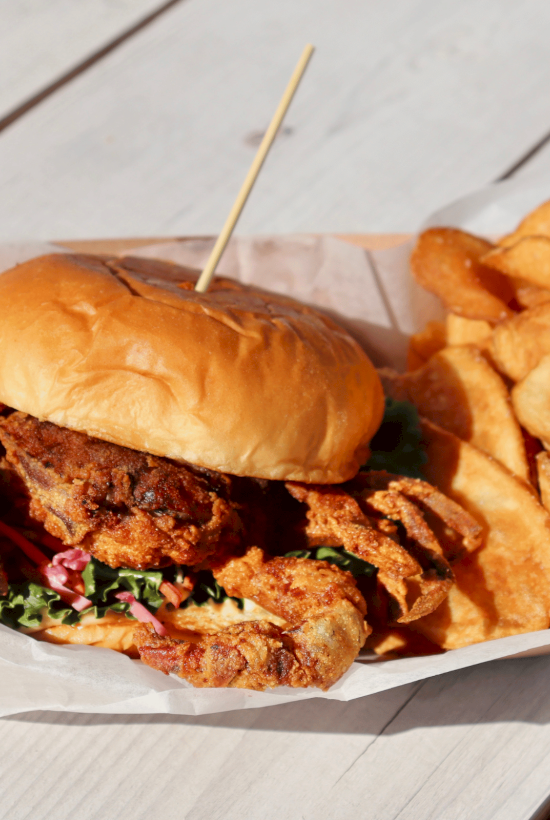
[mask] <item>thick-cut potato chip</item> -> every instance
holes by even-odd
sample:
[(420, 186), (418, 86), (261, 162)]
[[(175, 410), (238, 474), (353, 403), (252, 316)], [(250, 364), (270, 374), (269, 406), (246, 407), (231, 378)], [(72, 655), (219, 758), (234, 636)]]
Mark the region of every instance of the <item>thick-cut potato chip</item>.
[(519, 240), (516, 244), (503, 248), (495, 248), (482, 257), (482, 263), (509, 276), (519, 277), (534, 285), (544, 289), (550, 289), (550, 237), (538, 236), (528, 236)]
[(522, 431), (514, 415), (508, 391), (503, 381), (474, 346), (458, 346), (445, 348), (432, 357), (429, 362), (417, 371), (388, 379), (383, 379), (390, 395), (402, 401), (405, 397), (416, 406), (420, 414), (462, 439), (475, 445), (498, 460), (516, 475), (526, 481), (531, 480)]
[(524, 218), (516, 230), (500, 239), (497, 244), (502, 247), (507, 247), (515, 244), (517, 241), (526, 236), (546, 236), (550, 237), (550, 200), (537, 207), (533, 212)]
[(497, 462), (478, 449), (425, 420), (421, 426), (429, 461), (424, 469), (428, 480), (459, 503), (484, 526), (485, 544), (453, 566), (456, 581), (447, 598), (435, 612), (416, 621), (413, 627), (441, 647), (450, 649), (514, 634), (548, 628), (550, 600), (550, 517), (531, 491)]
[(447, 307), (456, 314), (470, 318), (496, 323), (513, 314), (508, 304), (515, 298), (510, 284), (502, 274), (480, 263), (480, 259), (494, 247), (489, 242), (459, 230), (448, 228), (434, 228), (423, 232), (419, 237), (411, 257), (411, 271), (417, 282), (425, 288), (439, 296)]
[(487, 344), (492, 332), (492, 327), (487, 321), (471, 319), (451, 313), (446, 318), (446, 333), (448, 345), (462, 345), (473, 344), (483, 349)]
[(550, 302), (522, 312), (498, 325), (494, 330), (490, 341), (489, 350), (492, 359), (500, 371), (513, 381), (517, 382), (523, 379), (539, 362), (543, 356), (550, 353)]
[(447, 345), (445, 323), (435, 320), (427, 322), (425, 328), (410, 337), (407, 358), (407, 370), (414, 370), (420, 367), (427, 362), (429, 358)]
[(546, 449), (550, 449), (550, 355), (546, 355), (540, 361), (537, 366), (530, 371), (523, 380), (518, 383), (512, 390), (512, 401), (517, 417), (520, 422), (531, 435), (541, 440)]
[(537, 475), (540, 495), (543, 506), (548, 510), (550, 510), (550, 453), (543, 451), (536, 455)]

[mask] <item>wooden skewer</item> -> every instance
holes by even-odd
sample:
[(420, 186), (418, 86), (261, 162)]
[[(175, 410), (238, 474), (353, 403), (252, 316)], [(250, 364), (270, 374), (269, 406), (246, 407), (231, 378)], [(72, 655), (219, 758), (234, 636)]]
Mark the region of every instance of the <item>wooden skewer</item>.
[(200, 276), (195, 287), (196, 291), (203, 293), (207, 290), (218, 264), (242, 211), (258, 175), (285, 116), (314, 50), (312, 45), (308, 44), (305, 48), (295, 69), (269, 126), (265, 133), (256, 155), (223, 228), (216, 242), (205, 267)]

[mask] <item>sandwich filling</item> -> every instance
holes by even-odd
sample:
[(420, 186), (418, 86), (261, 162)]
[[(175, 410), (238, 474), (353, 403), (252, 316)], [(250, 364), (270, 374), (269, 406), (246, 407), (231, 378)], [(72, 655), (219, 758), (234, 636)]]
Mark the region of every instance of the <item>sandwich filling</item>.
[[(369, 621), (408, 623), (434, 610), (446, 597), (454, 579), (444, 546), (454, 555), (479, 547), (482, 530), (463, 510), (424, 481), (381, 472), (386, 452), (395, 470), (397, 452), (402, 454), (404, 473), (419, 467), (417, 420), (409, 405), (388, 404), (385, 423), (374, 441), (373, 467), (343, 485), (319, 485), (237, 477), (133, 450), (60, 427), (6, 407), (0, 412), (0, 475), (9, 510), (0, 530), (4, 569), (0, 569), (0, 621), (59, 642), (91, 642), (123, 650), (164, 672), (176, 672), (196, 685), (232, 685), (259, 688), (281, 684), (328, 687), (346, 670), (372, 630), (366, 620), (366, 600), (378, 602), (369, 612)], [(442, 546), (423, 516), (441, 517), (447, 543)], [(143, 622), (139, 629), (124, 630), (124, 617)], [(194, 615), (200, 606), (217, 609), (205, 617)], [(111, 638), (96, 639), (99, 626)], [(232, 612), (229, 625), (220, 614)]]

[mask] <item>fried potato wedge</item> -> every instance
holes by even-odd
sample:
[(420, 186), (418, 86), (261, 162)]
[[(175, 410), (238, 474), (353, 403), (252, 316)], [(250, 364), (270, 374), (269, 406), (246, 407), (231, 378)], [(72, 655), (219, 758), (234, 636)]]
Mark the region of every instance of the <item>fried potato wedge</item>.
[(550, 450), (550, 355), (546, 355), (540, 361), (537, 366), (530, 371), (525, 378), (512, 389), (512, 402), (519, 421), (531, 435), (541, 440), (545, 448)]
[(495, 327), (489, 345), (489, 350), (492, 360), (500, 371), (514, 382), (522, 380), (538, 364), (542, 357), (550, 353), (550, 303), (546, 303), (522, 312)]
[(409, 344), (407, 356), (407, 370), (412, 371), (424, 365), (433, 355), (446, 346), (447, 342), (446, 335), (446, 327), (444, 323), (436, 320), (428, 321), (422, 330), (412, 335), (409, 340)]
[(415, 622), (415, 629), (443, 648), (451, 649), (519, 633), (549, 628), (550, 516), (527, 487), (487, 454), (427, 421), (423, 421), (422, 429), (429, 461), (425, 469), (427, 479), (460, 504), (483, 525), (486, 543), (478, 550), (468, 555), (454, 566), (456, 582), (446, 599), (436, 611)]
[(509, 276), (518, 277), (543, 289), (550, 289), (550, 237), (540, 236), (526, 236), (513, 245), (503, 248), (495, 248), (481, 258), (482, 263)]
[(509, 306), (514, 297), (510, 283), (502, 274), (484, 265), (479, 260), (493, 248), (490, 242), (459, 230), (448, 228), (434, 228), (421, 233), (411, 256), (411, 271), (417, 282), (426, 289), (439, 296), (445, 305), (454, 313), (468, 318), (487, 321), (494, 324), (513, 314)]
[(447, 345), (467, 345), (472, 344), (484, 349), (488, 342), (492, 332), (492, 327), (487, 321), (471, 319), (451, 313), (446, 318), (446, 331)]
[(542, 503), (545, 508), (550, 511), (550, 453), (543, 451), (536, 455), (537, 472), (539, 491)]
[(525, 236), (545, 236), (550, 237), (550, 200), (539, 206), (522, 220), (517, 229), (510, 234), (504, 236), (496, 243), (501, 247), (508, 247), (513, 245)]
[(507, 388), (501, 377), (495, 372), (475, 346), (458, 346), (445, 348), (432, 357), (428, 363), (416, 371), (400, 376), (388, 377), (386, 370), (382, 375), (384, 386), (392, 397), (402, 400), (407, 399), (415, 405), (421, 415), (465, 441), (470, 442), (498, 460), (513, 473), (528, 482), (530, 475), (523, 434), (514, 414)]

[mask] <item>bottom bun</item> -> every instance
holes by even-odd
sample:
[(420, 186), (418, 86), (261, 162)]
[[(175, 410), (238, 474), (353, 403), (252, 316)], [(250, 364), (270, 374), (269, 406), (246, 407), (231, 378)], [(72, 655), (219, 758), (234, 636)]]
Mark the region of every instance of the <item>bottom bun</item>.
[(97, 619), (93, 615), (85, 616), (81, 622), (75, 625), (67, 625), (43, 615), (42, 625), (35, 629), (24, 629), (20, 630), (36, 639), (56, 644), (70, 644), (96, 646), (111, 649), (125, 654), (132, 658), (139, 658), (139, 654), (133, 640), (133, 634), (137, 621), (128, 619), (124, 614), (109, 612), (105, 617)]

